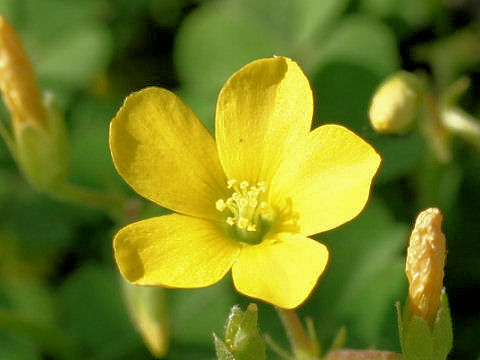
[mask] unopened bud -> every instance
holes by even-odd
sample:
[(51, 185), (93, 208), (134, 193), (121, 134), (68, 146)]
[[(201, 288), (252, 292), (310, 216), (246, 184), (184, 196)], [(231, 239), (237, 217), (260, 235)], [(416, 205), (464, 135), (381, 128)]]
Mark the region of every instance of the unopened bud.
[(441, 230), (442, 215), (439, 209), (431, 208), (421, 212), (418, 216), (410, 238), (410, 242), (407, 253), (406, 272), (409, 283), (409, 289), (407, 301), (402, 312), (399, 302), (396, 306), (398, 317), (400, 341), (405, 360), (446, 360), (452, 347), (453, 341), (452, 323), (447, 295), (443, 284), (446, 240)]
[(244, 313), (238, 306), (234, 306), (231, 310), (225, 326), (225, 340), (221, 339), (214, 333), (214, 339), (216, 350), (218, 360), (265, 360), (266, 356), (264, 342), (262, 336), (260, 335), (257, 323), (258, 319), (258, 307), (254, 304), (250, 304)]
[(440, 304), (440, 298), (443, 285), (446, 245), (446, 240), (441, 228), (443, 216), (438, 208), (429, 208), (419, 214), (416, 220), (414, 228), (410, 237), (410, 242), (407, 252), (406, 269), (406, 273), (409, 283), (409, 293), (410, 307), (413, 315), (421, 317), (430, 323), (434, 320)]
[(0, 89), (12, 121), (12, 133), (2, 132), (18, 165), (29, 182), (39, 190), (54, 192), (66, 179), (68, 165), (67, 144), (67, 136), (63, 117), (56, 106), (53, 95), (48, 93), (42, 98), (36, 82), (35, 75), (24, 50), (20, 38), (7, 20), (0, 16)]
[(4, 17), (0, 16), (0, 87), (6, 107), (7, 107), (12, 119), (15, 132), (18, 132), (21, 126), (27, 123), (31, 125), (47, 128), (46, 116), (34, 72), (31, 66), (27, 55), (24, 49), (20, 38), (14, 29)]
[(167, 311), (166, 296), (165, 289), (157, 287), (146, 287), (133, 285), (122, 279), (123, 291), (125, 297), (127, 308), (133, 323), (139, 332), (145, 344), (153, 355), (158, 358), (164, 357), (167, 353), (169, 345), (169, 324)]
[(418, 113), (420, 100), (420, 89), (419, 82), (414, 74), (402, 71), (391, 76), (384, 81), (376, 91), (372, 99), (369, 111), (369, 116), (372, 127), (379, 133), (394, 134), (401, 134), (406, 132), (412, 125), (416, 119)]

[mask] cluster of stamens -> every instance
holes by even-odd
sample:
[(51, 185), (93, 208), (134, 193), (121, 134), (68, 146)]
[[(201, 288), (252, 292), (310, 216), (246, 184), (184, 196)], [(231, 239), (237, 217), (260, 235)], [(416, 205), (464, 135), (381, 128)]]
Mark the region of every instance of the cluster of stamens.
[(219, 199), (216, 203), (216, 209), (222, 212), (226, 210), (230, 211), (232, 215), (226, 218), (226, 222), (231, 226), (236, 225), (239, 229), (253, 232), (257, 230), (257, 225), (259, 222), (259, 217), (263, 215), (265, 216), (272, 212), (269, 205), (263, 198), (266, 191), (266, 186), (265, 182), (258, 182), (255, 186), (251, 186), (248, 181), (243, 181), (239, 182), (232, 179), (227, 182), (227, 187), (234, 190), (233, 194), (227, 200)]

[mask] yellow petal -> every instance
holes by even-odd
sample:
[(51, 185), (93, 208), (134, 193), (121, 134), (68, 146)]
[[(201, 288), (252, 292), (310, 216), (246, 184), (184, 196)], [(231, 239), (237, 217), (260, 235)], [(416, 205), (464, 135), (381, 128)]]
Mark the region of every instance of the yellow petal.
[(214, 140), (192, 111), (177, 96), (165, 89), (150, 87), (129, 95), (110, 125), (110, 146), (113, 159), (118, 172), (131, 187), (142, 196), (162, 206), (181, 213), (198, 217), (215, 219), (218, 215), (215, 206), (215, 201), (225, 196), (224, 189), (226, 180), (220, 165)]
[(352, 132), (339, 125), (324, 125), (314, 130), (305, 143), (300, 145), (293, 149), (289, 159), (282, 164), (271, 185), (271, 204), (282, 209), (285, 216), (294, 218), (296, 230), (307, 236), (334, 228), (354, 218), (364, 207), (368, 199), (371, 183), (381, 161), (380, 157), (370, 145)]
[(175, 214), (147, 219), (131, 224), (121, 229), (114, 238), (114, 248), (116, 262), (123, 276), (130, 282), (141, 285), (155, 285), (169, 287), (192, 288), (209, 286), (221, 280), (229, 269), (239, 253), (239, 245), (223, 236), (218, 229), (218, 224), (211, 221)]
[(304, 137), (310, 131), (313, 109), (313, 99), (309, 81), (296, 63), (284, 57), (277, 57), (254, 61), (241, 69), (228, 80), (221, 91), (217, 102), (216, 119), (216, 139), (221, 163), (229, 179), (246, 180), (253, 184), (259, 181), (269, 182), (285, 155), (298, 138)]
[(326, 266), (328, 259), (328, 250), (324, 245), (298, 234), (280, 233), (273, 238), (264, 240), (261, 244), (250, 246), (245, 246), (242, 250), (238, 261), (234, 263), (232, 271), (235, 287), (239, 292), (251, 297), (260, 299), (283, 308), (294, 308), (300, 305), (309, 295)]

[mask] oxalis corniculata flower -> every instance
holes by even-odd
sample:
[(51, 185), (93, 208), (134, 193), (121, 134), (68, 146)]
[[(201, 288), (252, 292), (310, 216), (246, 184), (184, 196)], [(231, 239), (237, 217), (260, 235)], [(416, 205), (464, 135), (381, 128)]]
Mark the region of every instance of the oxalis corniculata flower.
[(296, 62), (283, 57), (256, 60), (242, 68), (227, 81), (219, 95), (216, 111), (216, 142), (190, 108), (171, 92), (160, 88), (150, 87), (129, 95), (110, 125), (110, 148), (117, 171), (138, 194), (176, 213), (133, 223), (120, 230), (114, 237), (115, 258), (121, 272), (126, 279), (135, 284), (183, 288), (205, 287), (220, 281), (231, 268), (234, 285), (240, 293), (263, 300), (283, 308), (295, 308), (307, 298), (326, 266), (329, 255), (327, 247), (308, 237), (334, 228), (354, 218), (363, 208), (368, 198), (372, 179), (380, 163), (380, 157), (370, 145), (346, 128), (336, 125), (323, 125), (312, 131), (313, 98), (310, 83)]

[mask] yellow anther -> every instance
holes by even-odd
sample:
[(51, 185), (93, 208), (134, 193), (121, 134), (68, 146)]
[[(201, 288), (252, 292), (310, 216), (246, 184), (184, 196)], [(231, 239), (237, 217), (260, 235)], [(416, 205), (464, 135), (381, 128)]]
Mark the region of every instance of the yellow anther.
[(246, 229), (249, 223), (248, 219), (244, 218), (245, 217), (240, 217), (237, 222), (238, 226), (242, 229)]
[(262, 199), (266, 190), (265, 182), (258, 182), (255, 186), (251, 186), (249, 182), (244, 180), (240, 182), (234, 179), (227, 180), (227, 188), (235, 188), (232, 194), (227, 200), (219, 199), (216, 203), (216, 209), (222, 212), (228, 209), (230, 213), (225, 222), (231, 226), (236, 225), (239, 229), (254, 233), (258, 228), (258, 224), (266, 214), (270, 221), (273, 212), (268, 203)]
[(223, 199), (220, 199), (216, 201), (216, 209), (220, 211), (224, 211), (227, 207), (227, 205)]
[(249, 183), (246, 181), (242, 181), (240, 184), (240, 189), (245, 190), (249, 187)]

